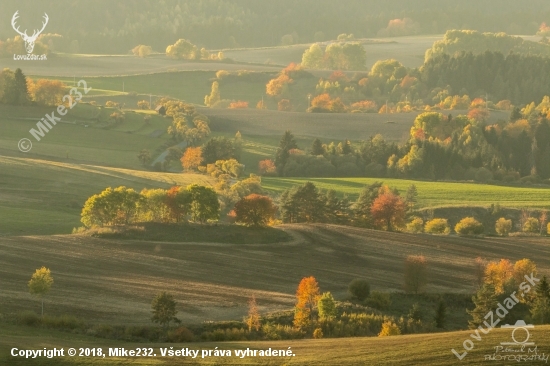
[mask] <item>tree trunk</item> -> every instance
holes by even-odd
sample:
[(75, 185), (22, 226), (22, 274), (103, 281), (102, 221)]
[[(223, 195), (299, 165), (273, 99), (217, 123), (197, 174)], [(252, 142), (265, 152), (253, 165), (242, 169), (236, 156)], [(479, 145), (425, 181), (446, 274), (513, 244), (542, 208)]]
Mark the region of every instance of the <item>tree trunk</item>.
[(43, 299), (40, 300), (42, 300), (41, 302), (42, 304), (41, 315), (43, 318)]

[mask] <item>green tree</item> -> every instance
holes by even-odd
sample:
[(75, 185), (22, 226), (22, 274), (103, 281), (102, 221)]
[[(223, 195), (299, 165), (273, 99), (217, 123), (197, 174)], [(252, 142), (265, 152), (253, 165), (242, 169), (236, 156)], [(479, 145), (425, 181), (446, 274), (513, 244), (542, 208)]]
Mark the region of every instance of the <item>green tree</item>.
[(535, 297), (530, 311), (535, 324), (550, 324), (550, 286), (545, 275), (536, 286), (535, 289)]
[(426, 286), (428, 278), (428, 266), (427, 261), (425, 257), (421, 255), (410, 255), (405, 259), (404, 272), (404, 288), (406, 292), (417, 294)]
[(355, 225), (362, 227), (373, 227), (373, 221), (371, 211), (372, 204), (377, 197), (378, 197), (379, 191), (382, 186), (382, 182), (376, 182), (372, 184), (365, 187), (361, 192), (358, 198), (354, 204), (353, 208), (355, 220)]
[(416, 321), (421, 321), (422, 319), (422, 314), (420, 306), (418, 303), (414, 303), (409, 312), (407, 316), (408, 318), (413, 320)]
[(270, 221), (274, 219), (277, 208), (269, 197), (256, 194), (252, 194), (243, 198), (235, 204), (234, 210), (235, 212), (237, 222), (242, 223), (248, 226), (267, 226)]
[(141, 198), (139, 194), (132, 189), (122, 186), (114, 189), (109, 187), (99, 194), (89, 197), (85, 203), (81, 213), (81, 222), (87, 227), (111, 225), (124, 225), (134, 221), (137, 215), (138, 202)]
[(209, 220), (218, 220), (220, 213), (220, 206), (216, 192), (211, 188), (194, 184), (187, 187), (187, 189), (190, 193), (191, 197), (191, 206), (190, 210), (192, 219), (195, 222), (205, 223)]
[(321, 296), (317, 303), (319, 315), (320, 319), (331, 319), (336, 317), (337, 313), (336, 305), (333, 297), (330, 292), (324, 292)]
[(441, 299), (438, 303), (436, 310), (434, 319), (436, 324), (436, 327), (442, 329), (440, 328), (445, 328), (447, 307), (445, 302)]
[(352, 297), (360, 301), (363, 301), (367, 299), (370, 294), (370, 286), (368, 282), (366, 280), (362, 279), (353, 279), (348, 286), (348, 291)]
[(234, 141), (225, 137), (214, 137), (202, 146), (202, 152), (203, 164), (211, 164), (215, 163), (219, 160), (225, 160), (234, 159), (239, 160), (240, 156), (238, 147)]
[(323, 209), (324, 203), (320, 194), (316, 186), (312, 182), (307, 182), (300, 186), (295, 186), (281, 194), (281, 202), (280, 206), (282, 218), (284, 222), (293, 223), (299, 223), (308, 222), (306, 223), (320, 222), (323, 217)]
[(414, 211), (415, 206), (417, 202), (418, 192), (416, 186), (417, 185), (412, 184), (408, 187), (405, 200), (408, 206), (410, 212)]
[(297, 150), (298, 146), (290, 130), (286, 130), (280, 142), (276, 153), (275, 160), (275, 165), (277, 169), (279, 176), (282, 176), (284, 167), (288, 161), (289, 155), (290, 157), (289, 151), (296, 148)]
[(20, 105), (24, 105), (28, 103), (29, 99), (28, 89), (27, 84), (27, 79), (20, 68), (17, 68), (14, 74), (14, 90), (16, 97), (15, 104)]
[(310, 149), (310, 154), (316, 156), (324, 155), (325, 151), (321, 141), (321, 140), (317, 138), (315, 138)]
[(141, 150), (138, 156), (138, 158), (142, 165), (145, 166), (149, 164), (152, 160), (151, 154), (149, 150), (145, 149), (144, 149), (142, 150)]
[(486, 321), (485, 317), (489, 312), (494, 310), (498, 303), (496, 292), (494, 286), (491, 284), (485, 283), (477, 292), (472, 298), (472, 300), (475, 306), (473, 310), (467, 310), (467, 313), (473, 318), (468, 321), (470, 329), (476, 329)]
[(324, 68), (324, 52), (319, 44), (315, 43), (310, 46), (310, 48), (305, 51), (302, 57), (302, 63), (301, 61), (302, 66), (307, 68), (314, 69), (320, 69)]
[(160, 292), (153, 300), (151, 306), (153, 315), (152, 317), (152, 321), (161, 325), (164, 329), (168, 328), (169, 324), (173, 321), (179, 324), (180, 320), (176, 316), (177, 314), (176, 303), (172, 295), (165, 292)]
[(44, 296), (49, 292), (54, 281), (49, 269), (45, 267), (41, 267), (40, 269), (36, 269), (35, 273), (32, 275), (31, 279), (28, 283), (29, 292), (34, 296), (41, 298), (41, 314), (43, 317), (44, 309)]
[(460, 235), (480, 235), (484, 233), (484, 226), (478, 221), (472, 217), (467, 217), (460, 220), (460, 222), (455, 225), (455, 232)]

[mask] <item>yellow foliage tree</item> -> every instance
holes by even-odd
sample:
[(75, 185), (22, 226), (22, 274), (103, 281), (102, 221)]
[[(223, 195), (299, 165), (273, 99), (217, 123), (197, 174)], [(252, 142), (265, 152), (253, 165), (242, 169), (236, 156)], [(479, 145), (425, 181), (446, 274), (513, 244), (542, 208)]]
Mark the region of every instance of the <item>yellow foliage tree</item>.
[(304, 277), (299, 284), (296, 294), (297, 301), (295, 309), (294, 322), (294, 326), (301, 329), (306, 328), (312, 324), (312, 313), (320, 297), (320, 292), (318, 284), (316, 280), (313, 276), (308, 277)]

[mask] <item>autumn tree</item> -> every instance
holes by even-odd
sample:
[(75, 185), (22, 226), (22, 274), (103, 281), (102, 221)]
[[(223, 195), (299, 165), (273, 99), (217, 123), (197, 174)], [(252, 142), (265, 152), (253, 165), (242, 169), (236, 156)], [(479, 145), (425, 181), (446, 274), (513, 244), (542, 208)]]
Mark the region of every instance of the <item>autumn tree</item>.
[(211, 91), (210, 95), (205, 96), (205, 105), (211, 107), (212, 107), (221, 100), (219, 88), (219, 83), (215, 80), (212, 84)]
[[(58, 80), (39, 79), (34, 82), (29, 83), (29, 93), (31, 97), (38, 105), (47, 106), (54, 106), (56, 107), (64, 103), (63, 98), (66, 93), (67, 86), (62, 82)], [(75, 103), (74, 99), (72, 103)]]
[(261, 175), (267, 175), (267, 176), (276, 174), (276, 167), (272, 159), (266, 159), (265, 160), (261, 160), (258, 165), (259, 173)]
[(503, 293), (505, 284), (512, 278), (514, 272), (514, 268), (508, 259), (502, 259), (498, 262), (494, 261), (489, 262), (486, 267), (485, 272), (485, 281), (493, 286), (494, 290), (497, 295)]
[(501, 217), (496, 221), (495, 226), (495, 230), (498, 235), (503, 236), (508, 236), (512, 229), (512, 220), (503, 218)]
[(373, 224), (373, 220), (371, 212), (372, 205), (375, 199), (378, 197), (380, 189), (382, 186), (382, 182), (376, 182), (367, 186), (361, 191), (357, 200), (353, 205), (354, 217), (356, 226), (365, 227), (371, 227)]
[(150, 109), (150, 103), (145, 100), (140, 100), (142, 101), (138, 101), (137, 105), (139, 109), (145, 110)]
[(319, 287), (316, 279), (312, 276), (308, 277), (304, 277), (299, 284), (296, 294), (296, 303), (294, 319), (293, 325), (300, 329), (308, 328), (312, 324), (313, 318), (313, 311), (320, 297)]
[(525, 280), (525, 275), (529, 276), (533, 275), (536, 278), (538, 271), (535, 263), (529, 259), (524, 258), (519, 260), (514, 263), (513, 270), (513, 277), (517, 286)]
[(167, 191), (166, 196), (166, 205), (168, 208), (171, 221), (176, 222), (180, 222), (185, 221), (187, 216), (191, 212), (192, 196), (189, 190), (183, 187), (177, 186), (173, 186)]
[(383, 228), (388, 231), (392, 231), (396, 227), (402, 226), (403, 224), (407, 208), (407, 205), (401, 197), (393, 193), (388, 188), (386, 191), (378, 196), (372, 203), (371, 212), (375, 225)]
[(285, 111), (287, 112), (292, 111), (292, 105), (289, 99), (281, 99), (278, 103), (278, 111)]
[(203, 160), (202, 155), (202, 151), (201, 147), (188, 147), (181, 158), (181, 162), (182, 166), (185, 170), (196, 170), (201, 164)]
[(152, 321), (161, 325), (164, 329), (168, 328), (169, 324), (173, 321), (177, 323), (181, 322), (176, 318), (177, 312), (176, 307), (176, 303), (172, 295), (165, 292), (160, 292), (162, 293), (157, 294), (153, 300), (151, 306), (153, 315), (152, 316)]
[(244, 224), (248, 226), (267, 226), (270, 221), (273, 220), (277, 211), (277, 208), (269, 197), (256, 194), (252, 194), (243, 198), (236, 203), (234, 209), (236, 216), (236, 222)]
[(169, 58), (178, 59), (196, 59), (200, 58), (200, 52), (197, 46), (196, 46), (189, 41), (184, 39), (179, 39), (175, 44), (169, 45), (166, 49), (166, 54)]
[(417, 294), (426, 286), (428, 278), (427, 267), (427, 261), (425, 257), (421, 255), (410, 255), (405, 259), (404, 274), (404, 288), (406, 292), (411, 292)]
[(386, 320), (382, 325), (382, 326), (381, 330), (377, 337), (391, 336), (400, 335), (401, 333), (399, 326), (393, 322), (389, 320)]
[(41, 314), (43, 317), (44, 307), (44, 297), (50, 290), (53, 283), (53, 278), (49, 269), (45, 267), (41, 267), (40, 269), (36, 269), (35, 273), (32, 276), (30, 281), (28, 282), (28, 286), (30, 294), (37, 297), (41, 299)]
[(256, 301), (256, 299), (254, 295), (252, 295), (248, 301), (248, 315), (246, 319), (246, 323), (248, 327), (249, 332), (250, 332), (254, 329), (256, 332), (260, 330), (261, 324), (261, 319), (260, 315)]
[(147, 57), (152, 54), (152, 50), (151, 46), (142, 45), (138, 45), (132, 49), (132, 54), (137, 57), (143, 58)]

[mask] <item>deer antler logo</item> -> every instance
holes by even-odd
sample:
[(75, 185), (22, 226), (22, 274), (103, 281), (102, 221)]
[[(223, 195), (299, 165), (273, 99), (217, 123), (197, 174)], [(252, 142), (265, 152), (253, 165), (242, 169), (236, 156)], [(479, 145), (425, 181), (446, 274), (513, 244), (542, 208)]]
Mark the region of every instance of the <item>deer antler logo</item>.
[(16, 20), (19, 18), (18, 11), (16, 11), (12, 18), (11, 24), (14, 30), (19, 34), (20, 34), (25, 43), (25, 47), (28, 54), (32, 53), (35, 45), (35, 43), (38, 37), (42, 32), (45, 28), (47, 24), (49, 19), (47, 14), (45, 13), (43, 18), (45, 19), (41, 30), (35, 29), (32, 35), (30, 36), (27, 35), (27, 29), (23, 32), (19, 31), (19, 26), (16, 26)]

